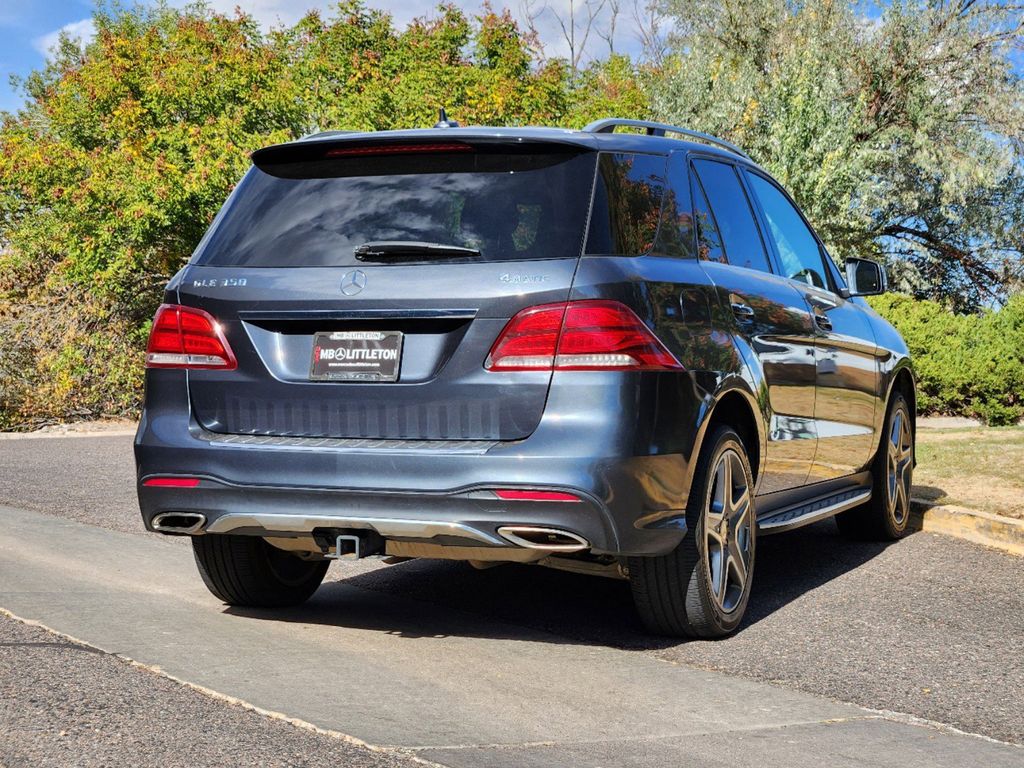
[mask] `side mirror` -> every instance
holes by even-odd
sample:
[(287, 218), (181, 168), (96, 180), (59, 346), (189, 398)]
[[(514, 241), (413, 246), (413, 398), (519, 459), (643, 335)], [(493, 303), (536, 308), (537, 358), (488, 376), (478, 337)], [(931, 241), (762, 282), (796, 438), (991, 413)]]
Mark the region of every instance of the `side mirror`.
[(883, 294), (887, 289), (887, 281), (885, 271), (881, 265), (871, 260), (849, 257), (846, 261), (846, 277), (850, 296), (862, 296)]

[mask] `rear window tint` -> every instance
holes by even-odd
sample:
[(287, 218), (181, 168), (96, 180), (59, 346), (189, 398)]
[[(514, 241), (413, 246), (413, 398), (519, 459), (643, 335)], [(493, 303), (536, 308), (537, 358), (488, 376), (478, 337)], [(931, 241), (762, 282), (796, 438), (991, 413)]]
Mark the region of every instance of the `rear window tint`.
[(628, 153), (600, 153), (586, 253), (597, 255), (640, 255), (652, 251), (660, 222), (666, 160), (665, 156)]
[(195, 256), (195, 263), (210, 266), (276, 267), (305, 266), (343, 266), (355, 264), (354, 248), (371, 241), (420, 241), (478, 249), (484, 261), (498, 261), (577, 257), (581, 253), (595, 162), (595, 154), (536, 151), (505, 152), (476, 148), (458, 153), (413, 153), (366, 157), (307, 157), (296, 162), (265, 162), (248, 172)]

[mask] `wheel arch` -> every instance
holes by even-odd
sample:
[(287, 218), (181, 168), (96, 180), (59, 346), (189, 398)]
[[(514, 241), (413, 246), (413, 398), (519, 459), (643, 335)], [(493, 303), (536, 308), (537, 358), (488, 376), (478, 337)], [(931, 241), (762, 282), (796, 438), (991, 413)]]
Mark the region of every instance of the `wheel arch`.
[(910, 362), (904, 359), (895, 369), (890, 378), (881, 424), (883, 431), (893, 398), (896, 393), (902, 394), (906, 400), (910, 410), (912, 434), (916, 442), (916, 420), (917, 414), (916, 391), (916, 382)]
[(689, 466), (694, 467), (703, 447), (705, 439), (718, 425), (725, 425), (735, 429), (740, 436), (747, 451), (755, 486), (762, 472), (765, 454), (766, 434), (763, 422), (757, 415), (760, 411), (757, 398), (743, 383), (736, 382), (721, 389), (714, 397), (704, 416), (700, 426), (692, 460)]

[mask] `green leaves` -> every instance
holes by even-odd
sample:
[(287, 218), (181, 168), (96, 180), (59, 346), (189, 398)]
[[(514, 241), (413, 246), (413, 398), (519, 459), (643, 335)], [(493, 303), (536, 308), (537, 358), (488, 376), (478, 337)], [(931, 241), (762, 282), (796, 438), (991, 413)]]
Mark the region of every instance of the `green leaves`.
[(815, 1), (792, 4), (776, 0), (732, 0), (720, 3), (667, 0), (663, 5), (675, 22), (674, 56), (667, 76), (653, 82), (654, 106), (662, 118), (733, 139), (776, 175), (788, 187), (835, 254), (886, 258), (898, 285), (915, 296), (936, 298), (964, 312), (1003, 299), (1024, 281), (1024, 89), (1010, 58), (1024, 31), (1021, 8), (1006, 4), (897, 2), (874, 8)]
[(998, 311), (987, 311), (980, 314), (956, 315), (936, 302), (916, 300), (906, 295), (888, 294), (870, 299), (872, 306), (895, 326), (905, 339), (915, 364), (918, 388), (918, 407), (921, 412), (974, 416), (992, 425), (1014, 424), (1024, 416), (1024, 295), (1017, 295)]
[(346, 0), (326, 20), (313, 12), (291, 27), (263, 33), (250, 16), (216, 14), (204, 6), (101, 9), (95, 16), (96, 37), (84, 49), (65, 39), (51, 62), (22, 83), (29, 100), (21, 113), (3, 116), (0, 128), (0, 333), (10, 342), (0, 349), (0, 424), (133, 410), (140, 394), (144, 333), (168, 277), (181, 268), (246, 167), (252, 150), (322, 129), (376, 130), (433, 126), (440, 106), (462, 124), (582, 124), (597, 114), (642, 112), (646, 98), (627, 59), (594, 65), (575, 83), (563, 62), (539, 60), (509, 14), (485, 9), (475, 18), (449, 5), (399, 31), (386, 13)]

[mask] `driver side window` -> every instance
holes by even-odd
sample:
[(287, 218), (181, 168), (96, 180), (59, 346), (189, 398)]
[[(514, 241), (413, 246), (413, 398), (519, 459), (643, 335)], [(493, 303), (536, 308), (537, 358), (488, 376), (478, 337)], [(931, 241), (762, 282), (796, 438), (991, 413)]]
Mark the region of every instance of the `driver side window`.
[(781, 263), (784, 276), (815, 287), (829, 290), (825, 267), (817, 240), (796, 209), (776, 186), (758, 174), (748, 172), (747, 177), (760, 203), (765, 218), (768, 224), (769, 234), (775, 244)]

